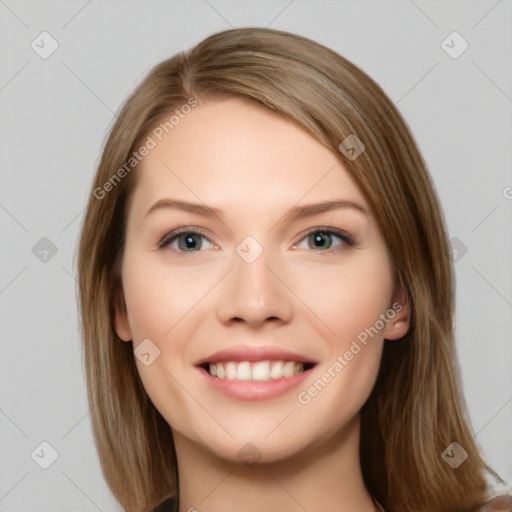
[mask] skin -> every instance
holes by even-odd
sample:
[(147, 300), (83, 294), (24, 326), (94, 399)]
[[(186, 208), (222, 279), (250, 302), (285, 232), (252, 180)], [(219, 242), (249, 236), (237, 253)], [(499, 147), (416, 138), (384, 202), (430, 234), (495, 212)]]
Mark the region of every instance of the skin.
[[(128, 204), (126, 238), (122, 275), (126, 313), (117, 312), (116, 329), (120, 338), (136, 347), (147, 338), (159, 348), (161, 354), (147, 367), (136, 358), (137, 368), (149, 397), (173, 430), (180, 478), (180, 509), (216, 512), (243, 511), (344, 511), (373, 512), (374, 507), (362, 479), (359, 457), (360, 410), (376, 382), (384, 340), (402, 338), (409, 326), (409, 309), (402, 289), (396, 284), (390, 256), (363, 194), (333, 153), (301, 129), (255, 103), (233, 97), (199, 104), (144, 158), (138, 171), (138, 182)], [(284, 395), (261, 401), (242, 401), (219, 393), (206, 384), (193, 364), (219, 350), (236, 345), (273, 345), (297, 352), (319, 362), (305, 381)], [(349, 348), (359, 333), (373, 325), (396, 302), (403, 308), (308, 404), (299, 403), (297, 394), (311, 387)], [(351, 208), (342, 208), (289, 222), (286, 215), (293, 206), (340, 199), (360, 204), (367, 213)], [(146, 214), (163, 197), (195, 202), (222, 209), (225, 216), (207, 217), (177, 209), (160, 208)], [(181, 226), (203, 229), (207, 235), (197, 239), (193, 250), (184, 249), (186, 235), (161, 249), (158, 242), (169, 232)], [(249, 235), (264, 249), (252, 264), (241, 258), (235, 248)], [(317, 244), (309, 229), (330, 227), (348, 233), (356, 243), (352, 247), (334, 235)], [(250, 441), (257, 449), (258, 463), (248, 466), (240, 460)]]

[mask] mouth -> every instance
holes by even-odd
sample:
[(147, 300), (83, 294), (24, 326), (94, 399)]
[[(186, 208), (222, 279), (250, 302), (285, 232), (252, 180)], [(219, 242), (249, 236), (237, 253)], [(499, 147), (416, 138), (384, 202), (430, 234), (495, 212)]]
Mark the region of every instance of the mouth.
[(299, 362), (292, 360), (264, 360), (256, 362), (244, 361), (227, 361), (212, 363), (208, 362), (198, 365), (213, 377), (219, 379), (242, 381), (254, 381), (263, 382), (286, 378), (289, 378), (312, 369), (316, 363), (303, 362)]
[(311, 372), (318, 362), (299, 354), (272, 346), (238, 346), (222, 350), (195, 363), (206, 386), (231, 398), (242, 400), (260, 400), (273, 398), (285, 394), (303, 382)]

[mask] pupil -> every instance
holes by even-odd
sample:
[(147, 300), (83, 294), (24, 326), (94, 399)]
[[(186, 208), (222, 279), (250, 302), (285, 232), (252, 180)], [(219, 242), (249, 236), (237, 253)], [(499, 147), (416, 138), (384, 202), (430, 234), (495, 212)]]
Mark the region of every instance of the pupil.
[(330, 244), (328, 242), (329, 234), (325, 234), (324, 232), (318, 232), (314, 237), (315, 243), (321, 245), (322, 245), (323, 242), (325, 245), (326, 241), (328, 246), (327, 248), (329, 248)]
[(196, 238), (198, 235), (189, 234), (184, 236), (184, 243), (182, 247), (180, 248), (190, 249), (194, 249), (195, 247), (196, 242), (197, 244)]

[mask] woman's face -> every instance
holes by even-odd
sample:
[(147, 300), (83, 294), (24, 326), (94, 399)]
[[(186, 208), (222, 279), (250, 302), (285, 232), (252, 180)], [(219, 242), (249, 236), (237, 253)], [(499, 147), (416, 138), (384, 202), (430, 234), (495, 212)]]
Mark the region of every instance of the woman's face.
[[(117, 312), (116, 329), (123, 341), (133, 340), (137, 368), (149, 397), (176, 433), (225, 459), (273, 461), (297, 454), (316, 442), (331, 442), (356, 419), (375, 382), (385, 338), (397, 339), (407, 331), (406, 306), (399, 312), (403, 297), (396, 288), (392, 263), (365, 198), (335, 156), (306, 132), (255, 103), (232, 98), (199, 104), (161, 139), (137, 168), (138, 182), (128, 204), (125, 253), (121, 270), (127, 315)], [(179, 235), (172, 236), (176, 228), (184, 228)]]

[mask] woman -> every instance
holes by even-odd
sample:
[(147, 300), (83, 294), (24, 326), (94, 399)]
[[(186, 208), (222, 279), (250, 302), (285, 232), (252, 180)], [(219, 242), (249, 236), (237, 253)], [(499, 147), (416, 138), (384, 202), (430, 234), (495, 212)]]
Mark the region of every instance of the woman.
[(96, 174), (80, 240), (78, 266), (86, 375), (96, 441), (106, 481), (125, 510), (217, 511), (252, 510), (472, 512), (490, 498), (485, 465), (471, 432), (460, 384), (453, 341), (453, 285), (445, 225), (429, 174), (403, 119), (376, 83), (346, 59), (313, 41), (285, 32), (256, 28), (224, 31), (156, 66), (125, 103), (111, 131)]

